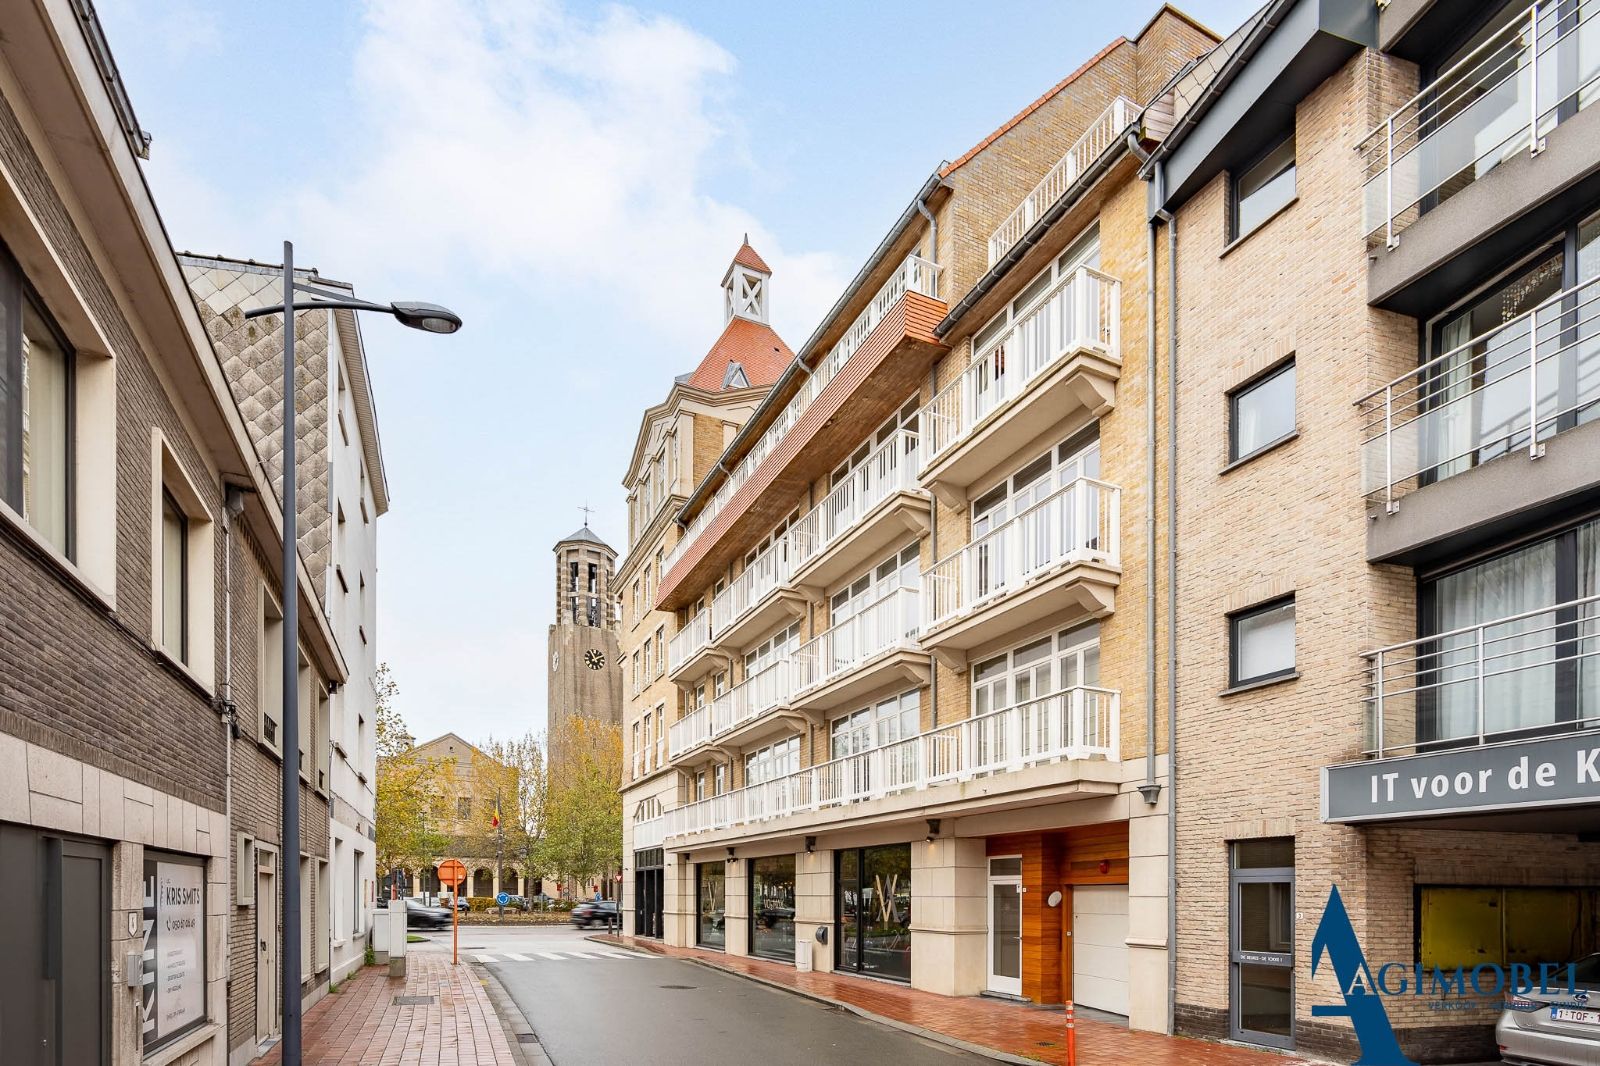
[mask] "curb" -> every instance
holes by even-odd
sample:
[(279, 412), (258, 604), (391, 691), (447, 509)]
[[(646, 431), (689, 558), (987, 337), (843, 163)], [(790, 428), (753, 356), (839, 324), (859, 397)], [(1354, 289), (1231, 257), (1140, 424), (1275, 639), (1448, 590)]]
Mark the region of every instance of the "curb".
[[(469, 965), (487, 992), (491, 1004), (517, 1066), (553, 1066), (531, 1025), (495, 974), (480, 963), (473, 962)], [(518, 1037), (523, 1032), (534, 1035), (535, 1042), (523, 1043)]]

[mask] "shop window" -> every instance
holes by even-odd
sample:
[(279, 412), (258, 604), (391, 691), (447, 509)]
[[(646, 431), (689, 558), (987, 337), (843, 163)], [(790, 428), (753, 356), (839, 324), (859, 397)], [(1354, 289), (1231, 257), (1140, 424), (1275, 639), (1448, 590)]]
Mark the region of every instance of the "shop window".
[(795, 916), (796, 896), (795, 855), (788, 854), (751, 859), (749, 865), (750, 901), (750, 955), (793, 961), (795, 954)]
[(1536, 969), (1539, 963), (1560, 964), (1575, 961), (1600, 949), (1600, 891), (1592, 888), (1467, 886), (1421, 886), (1418, 891), (1418, 938), (1417, 959), (1424, 967), (1450, 970), (1485, 965), (1528, 964)]
[(836, 851), (836, 902), (835, 958), (838, 969), (909, 982), (911, 975), (912, 866), (909, 844)]
[(726, 863), (722, 862), (697, 864), (697, 944), (702, 947), (720, 950), (725, 949), (726, 931), (725, 919), (726, 883)]

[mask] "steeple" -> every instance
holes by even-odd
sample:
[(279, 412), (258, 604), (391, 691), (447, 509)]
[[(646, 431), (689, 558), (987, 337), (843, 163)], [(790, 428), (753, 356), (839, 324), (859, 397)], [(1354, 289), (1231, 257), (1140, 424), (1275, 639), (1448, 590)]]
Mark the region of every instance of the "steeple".
[(769, 285), (772, 271), (750, 244), (746, 233), (743, 242), (729, 266), (722, 282), (725, 295), (725, 322), (737, 317), (765, 324), (769, 323)]

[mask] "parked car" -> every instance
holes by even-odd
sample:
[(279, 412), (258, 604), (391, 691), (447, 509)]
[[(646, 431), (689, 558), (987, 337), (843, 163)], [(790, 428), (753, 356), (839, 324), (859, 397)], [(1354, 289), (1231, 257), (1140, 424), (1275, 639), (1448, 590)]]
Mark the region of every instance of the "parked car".
[(573, 907), (570, 916), (572, 923), (578, 927), (620, 925), (620, 910), (617, 903), (611, 900), (582, 901)]
[(1577, 961), (1573, 971), (1572, 991), (1566, 987), (1567, 971), (1563, 966), (1554, 981), (1558, 987), (1542, 992), (1507, 996), (1506, 1005), (1496, 1025), (1496, 1040), (1505, 1062), (1526, 1066), (1573, 1066), (1600, 1061), (1600, 952)]
[(442, 928), (451, 925), (451, 913), (448, 908), (431, 906), (409, 898), (404, 901), (407, 915), (407, 926), (419, 928)]
[(456, 910), (464, 914), (470, 910), (470, 902), (467, 897), (459, 896), (454, 897)]

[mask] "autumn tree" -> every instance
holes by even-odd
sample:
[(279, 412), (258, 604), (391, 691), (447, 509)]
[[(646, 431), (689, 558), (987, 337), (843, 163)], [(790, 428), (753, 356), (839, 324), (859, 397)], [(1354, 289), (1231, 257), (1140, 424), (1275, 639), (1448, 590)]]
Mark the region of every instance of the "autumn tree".
[(622, 733), (618, 727), (578, 715), (554, 727), (547, 746), (553, 755), (549, 768), (542, 823), (535, 850), (540, 867), (586, 886), (622, 866), (622, 801), (618, 786), (622, 769)]
[[(476, 854), (501, 856), (505, 864), (521, 869), (530, 882), (548, 872), (542, 867), (539, 846), (546, 818), (547, 779), (544, 747), (533, 733), (504, 740), (491, 737), (480, 745), (481, 755), (474, 755), (474, 808), (484, 812), (475, 831)], [(495, 829), (491, 814), (498, 807), (501, 825)]]
[(440, 797), (452, 794), (449, 789), (440, 787), (441, 774), (448, 776), (449, 769), (416, 754), (413, 742), (397, 706), (399, 690), (386, 663), (381, 665), (375, 678), (376, 698), (374, 721), (376, 754), (375, 811), (375, 838), (376, 860), (380, 873), (403, 867), (415, 870), (430, 865), (448, 844), (448, 837), (441, 830), (446, 814), (439, 807)]

